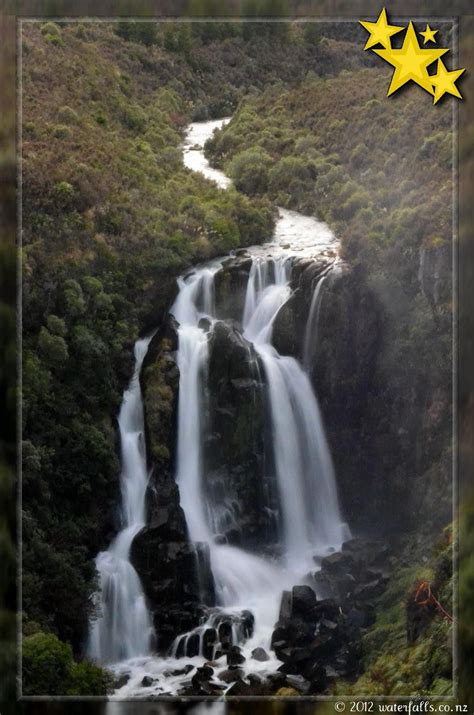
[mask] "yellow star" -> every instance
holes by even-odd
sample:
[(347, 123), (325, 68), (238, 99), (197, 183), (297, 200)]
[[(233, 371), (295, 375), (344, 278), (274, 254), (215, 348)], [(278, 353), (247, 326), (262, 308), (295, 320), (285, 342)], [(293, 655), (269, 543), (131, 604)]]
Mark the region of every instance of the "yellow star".
[(436, 104), (445, 93), (449, 93), (462, 100), (462, 96), (455, 84), (456, 80), (464, 73), (465, 69), (456, 70), (452, 71), (448, 71), (443, 62), (439, 58), (438, 62), (436, 75), (430, 76), (430, 82), (435, 86), (433, 103)]
[(401, 49), (394, 49), (372, 50), (388, 63), (392, 64), (395, 68), (387, 94), (388, 97), (405, 84), (411, 80), (416, 83), (431, 94), (434, 94), (431, 79), (427, 72), (427, 67), (444, 54), (450, 50), (446, 49), (422, 49), (419, 45), (414, 27), (411, 21), (408, 26), (406, 35)]
[(438, 30), (434, 30), (430, 28), (429, 24), (427, 24), (426, 27), (425, 31), (419, 33), (424, 39), (424, 40), (423, 44), (427, 44), (427, 42), (431, 42), (436, 43), (435, 35), (438, 33)]
[(367, 41), (364, 50), (368, 49), (377, 44), (381, 44), (385, 48), (390, 48), (390, 37), (404, 29), (404, 27), (400, 26), (389, 25), (387, 21), (387, 16), (385, 8), (383, 8), (376, 22), (359, 21), (362, 26), (371, 34)]

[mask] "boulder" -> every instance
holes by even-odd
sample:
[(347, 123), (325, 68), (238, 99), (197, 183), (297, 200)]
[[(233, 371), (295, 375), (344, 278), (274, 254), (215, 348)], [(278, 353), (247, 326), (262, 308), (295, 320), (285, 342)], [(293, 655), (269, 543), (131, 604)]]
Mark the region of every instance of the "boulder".
[(229, 668), (229, 669), (222, 671), (218, 676), (220, 680), (226, 683), (230, 684), (243, 679), (244, 675), (244, 671), (239, 668)]
[(267, 652), (263, 648), (259, 647), (257, 647), (252, 651), (251, 656), (252, 659), (262, 662), (268, 661), (269, 660), (269, 656)]
[(286, 619), (290, 618), (292, 613), (292, 593), (289, 591), (283, 591), (281, 599), (279, 615), (279, 620)]
[(260, 359), (253, 346), (241, 334), (238, 328), (231, 322), (218, 321), (213, 326), (209, 341), (209, 362), (208, 379), (209, 411), (207, 436), (204, 446), (205, 480), (204, 485), (208, 503), (214, 517), (215, 527), (220, 542), (251, 547), (266, 545), (275, 541), (277, 524), (277, 494), (273, 470), (269, 469), (265, 441), (265, 422), (266, 404), (265, 375)]
[(302, 618), (304, 619), (310, 616), (316, 604), (316, 595), (310, 586), (304, 585), (293, 586), (292, 593), (292, 601), (291, 612), (292, 618)]
[(227, 654), (227, 664), (230, 666), (237, 666), (245, 662), (245, 658), (242, 653), (240, 647), (236, 645), (232, 645)]
[(288, 684), (293, 688), (303, 695), (307, 695), (311, 688), (311, 683), (302, 676), (300, 675), (288, 675), (287, 678)]

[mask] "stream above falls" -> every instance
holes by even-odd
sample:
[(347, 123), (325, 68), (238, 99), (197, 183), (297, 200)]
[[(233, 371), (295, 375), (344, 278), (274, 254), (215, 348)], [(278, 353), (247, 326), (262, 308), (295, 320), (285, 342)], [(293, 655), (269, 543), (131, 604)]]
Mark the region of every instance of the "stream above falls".
[[(179, 324), (177, 362), (180, 372), (178, 420), (177, 468), (176, 479), (191, 541), (209, 543), (211, 566), (216, 587), (217, 607), (210, 614), (208, 621), (192, 631), (179, 635), (167, 657), (155, 655), (142, 647), (131, 657), (114, 663), (110, 656), (103, 661), (124, 684), (117, 688), (111, 699), (159, 697), (182, 694), (183, 683), (189, 683), (195, 669), (214, 659), (214, 682), (224, 692), (230, 686), (219, 679), (229, 665), (216, 644), (211, 657), (202, 650), (205, 629), (219, 630), (220, 619), (227, 614), (240, 624), (241, 614), (250, 612), (254, 621), (251, 632), (240, 631), (237, 624), (231, 643), (240, 645), (246, 661), (240, 665), (243, 675), (274, 673), (282, 663), (271, 649), (271, 638), (283, 591), (302, 581), (315, 561), (338, 549), (351, 534), (340, 516), (334, 472), (316, 397), (306, 372), (296, 359), (279, 355), (272, 344), (273, 323), (280, 309), (289, 298), (292, 260), (296, 258), (311, 258), (337, 262), (338, 242), (327, 225), (311, 217), (279, 207), (274, 234), (271, 241), (246, 249), (245, 254), (252, 259), (241, 320), (242, 339), (253, 345), (258, 361), (257, 369), (265, 371), (268, 393), (268, 421), (273, 437), (273, 455), (280, 512), (278, 528), (282, 555), (275, 560), (218, 541), (222, 510), (206, 498), (203, 488), (202, 417), (206, 412), (204, 378), (208, 370), (208, 333), (202, 322), (212, 326), (216, 320), (214, 279), (228, 255), (199, 267), (178, 279), (179, 294), (170, 312)], [(199, 172), (226, 191), (232, 186), (231, 179), (210, 165), (204, 154), (204, 144), (214, 131), (230, 121), (223, 119), (189, 125), (183, 147), (183, 163), (191, 170)], [(312, 320), (318, 315), (317, 294), (308, 321), (308, 330), (312, 329)], [(253, 659), (254, 649), (264, 649), (268, 659)], [(188, 645), (193, 639), (198, 641), (198, 653), (187, 652)], [(115, 607), (102, 598), (106, 622), (108, 608)], [(127, 510), (127, 492), (123, 492), (123, 510)], [(115, 582), (121, 575), (117, 573), (106, 577)], [(117, 626), (115, 622), (113, 636), (117, 640)]]

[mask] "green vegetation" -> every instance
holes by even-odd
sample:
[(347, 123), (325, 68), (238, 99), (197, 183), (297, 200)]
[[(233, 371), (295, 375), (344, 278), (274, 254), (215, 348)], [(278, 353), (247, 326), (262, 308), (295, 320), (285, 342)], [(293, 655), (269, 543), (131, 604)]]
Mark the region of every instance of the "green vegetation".
[(71, 646), (60, 641), (57, 637), (50, 633), (38, 632), (23, 639), (22, 648), (22, 682), (24, 695), (68, 695), (72, 696), (91, 695), (99, 696), (107, 694), (111, 686), (111, 677), (106, 671), (87, 661), (75, 662), (73, 659)]
[[(358, 696), (391, 695), (452, 695), (452, 660), (453, 624), (435, 607), (420, 606), (417, 612), (427, 612), (425, 626), (414, 640), (407, 637), (408, 626), (413, 616), (409, 607), (414, 601), (417, 585), (423, 581), (429, 582), (438, 600), (450, 615), (453, 611), (453, 578), (452, 574), (453, 556), (452, 529), (447, 527), (441, 540), (435, 547), (429, 560), (424, 555), (425, 547), (413, 547), (414, 540), (410, 539), (401, 557), (394, 565), (386, 591), (375, 602), (376, 623), (368, 628), (363, 638), (363, 658), (364, 672), (355, 683), (338, 682), (333, 693)], [(403, 566), (404, 561), (410, 564)]]
[[(452, 356), (452, 310), (451, 257), (453, 205), (452, 196), (452, 103), (446, 103), (434, 113), (424, 94), (414, 87), (387, 100), (387, 76), (378, 68), (346, 70), (331, 79), (309, 75), (297, 88), (268, 87), (262, 93), (250, 95), (241, 102), (232, 120), (209, 141), (205, 151), (212, 162), (233, 176), (237, 186), (248, 195), (269, 197), (275, 204), (319, 217), (329, 223), (341, 242), (341, 255), (375, 294), (383, 314), (383, 325), (366, 422), (375, 425), (363, 450), (378, 450), (395, 463), (388, 474), (385, 469), (374, 478), (398, 488), (400, 493), (419, 490), (412, 466), (423, 451), (423, 463), (418, 466), (420, 476), (449, 447), (451, 438), (450, 420)], [(435, 513), (443, 502), (449, 515), (449, 489), (425, 506)], [(434, 406), (439, 398), (446, 405), (441, 415)], [(386, 442), (388, 434), (393, 450), (388, 457)], [(394, 427), (401, 424), (406, 437)]]
[[(108, 543), (116, 528), (118, 462), (113, 419), (131, 368), (131, 346), (139, 331), (158, 324), (173, 297), (175, 275), (196, 262), (269, 237), (274, 219), (271, 202), (317, 215), (331, 223), (341, 238), (343, 254), (379, 293), (388, 315), (379, 368), (390, 374), (392, 392), (406, 398), (408, 371), (430, 394), (449, 385), (449, 328), (451, 309), (446, 293), (420, 289), (418, 275), (420, 247), (433, 257), (442, 255), (451, 238), (451, 136), (449, 102), (428, 113), (426, 97), (409, 92), (385, 102), (386, 76), (360, 66), (371, 62), (369, 53), (347, 53), (350, 39), (336, 40), (321, 28), (263, 24), (180, 23), (54, 24), (23, 26), (23, 328), (23, 606), (28, 624), (37, 623), (40, 631), (25, 636), (27, 684), (30, 693), (101, 694), (108, 686), (102, 671), (86, 662), (74, 663), (69, 645), (77, 655), (83, 645), (95, 582), (93, 556)], [(447, 686), (445, 665), (433, 664), (429, 683), (419, 669), (446, 635), (446, 624), (435, 620), (419, 643), (406, 647), (399, 603), (421, 571), (406, 570), (383, 599), (375, 627), (366, 634), (367, 679), (353, 686), (356, 694), (368, 687), (443, 692)], [(186, 122), (230, 114), (238, 107), (234, 120), (209, 143), (209, 153), (234, 179), (237, 190), (223, 191), (182, 167), (180, 146)], [(391, 647), (385, 660), (380, 650), (385, 638)], [(168, 408), (166, 391), (160, 391), (161, 408)], [(254, 14), (255, 3), (248, 3), (248, 15)], [(396, 674), (403, 670), (401, 687)]]
[[(307, 39), (299, 24), (284, 32), (269, 23), (121, 23), (25, 23), (22, 32), (23, 72), (22, 180), (23, 198), (23, 391), (22, 395), (23, 443), (23, 608), (26, 619), (71, 645), (75, 654), (83, 647), (95, 584), (94, 555), (106, 546), (117, 529), (118, 470), (114, 417), (131, 368), (131, 346), (139, 331), (158, 324), (173, 297), (176, 276), (190, 264), (268, 238), (275, 218), (267, 197), (249, 197), (234, 189), (224, 192), (182, 166), (180, 146), (187, 121), (230, 114), (248, 91), (254, 92), (272, 83), (280, 89), (302, 80), (309, 71), (335, 73), (343, 64), (347, 40), (320, 49)], [(367, 54), (354, 53), (359, 64), (367, 62)], [(200, 5), (195, 13), (206, 14)]]
[[(116, 529), (118, 463), (114, 419), (131, 366), (131, 347), (141, 328), (158, 324), (174, 295), (176, 276), (190, 264), (270, 237), (274, 214), (267, 199), (251, 200), (234, 190), (224, 192), (200, 176), (184, 169), (181, 158), (182, 131), (192, 112), (193, 98), (179, 79), (181, 70), (157, 44), (152, 55), (143, 23), (112, 25), (88, 24), (81, 33), (75, 25), (26, 25), (23, 40), (28, 48), (23, 62), (23, 395), (23, 608), (28, 618), (80, 651), (85, 637), (95, 579), (93, 556), (107, 544)], [(51, 46), (48, 37), (61, 38), (61, 45)], [(146, 32), (157, 26), (147, 23)], [(192, 72), (186, 64), (188, 82)]]

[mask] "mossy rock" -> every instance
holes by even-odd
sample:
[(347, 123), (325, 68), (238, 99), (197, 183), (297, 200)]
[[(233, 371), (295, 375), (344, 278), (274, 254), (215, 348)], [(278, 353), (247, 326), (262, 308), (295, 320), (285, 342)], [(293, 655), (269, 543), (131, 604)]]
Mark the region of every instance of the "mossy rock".
[(297, 690), (293, 688), (289, 687), (282, 687), (276, 692), (276, 696), (279, 697), (292, 697), (299, 696), (299, 694)]

